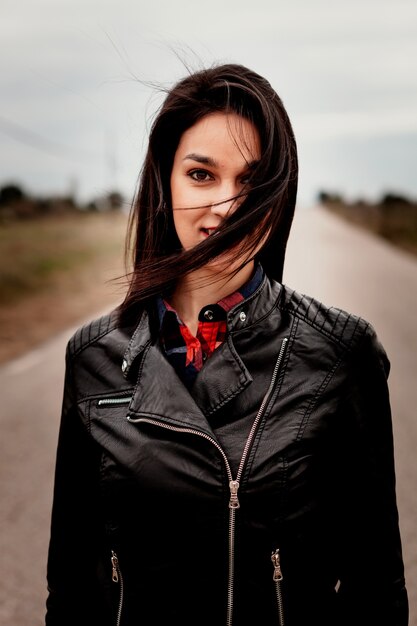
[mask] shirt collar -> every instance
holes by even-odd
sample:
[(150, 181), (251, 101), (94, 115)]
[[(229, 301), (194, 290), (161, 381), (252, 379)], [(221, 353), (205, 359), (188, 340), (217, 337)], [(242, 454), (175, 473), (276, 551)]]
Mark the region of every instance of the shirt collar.
[[(275, 281), (270, 279), (264, 274), (261, 283), (251, 296), (247, 297), (242, 303), (234, 307), (227, 314), (227, 332), (237, 337), (240, 331), (258, 323), (258, 321), (267, 318), (273, 309), (278, 309), (278, 302), (284, 292), (281, 284)], [(139, 320), (123, 356), (122, 369), (124, 377), (127, 378), (130, 374), (131, 368), (136, 358), (152, 345), (153, 340), (152, 336), (150, 318), (151, 311), (148, 311), (146, 308), (141, 311)], [(158, 322), (156, 315), (154, 330)]]
[[(258, 289), (264, 277), (264, 272), (262, 267), (258, 262), (255, 272), (248, 281), (237, 290), (214, 304), (209, 304), (202, 308), (198, 317), (199, 321), (204, 322), (225, 320), (227, 316), (227, 312), (231, 310), (235, 305), (249, 297)], [(156, 300), (156, 304), (159, 322), (159, 327), (162, 328), (165, 317), (167, 313), (174, 314), (179, 325), (183, 323), (178, 316), (177, 312), (159, 295)]]

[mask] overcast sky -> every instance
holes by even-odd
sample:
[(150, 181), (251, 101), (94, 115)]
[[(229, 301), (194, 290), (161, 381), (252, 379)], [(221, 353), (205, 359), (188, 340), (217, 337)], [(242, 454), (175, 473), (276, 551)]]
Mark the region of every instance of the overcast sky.
[(210, 0), (206, 2), (187, 0), (2, 0), (0, 8), (0, 139), (0, 185), (15, 181), (33, 194), (76, 193), (80, 201), (99, 196), (117, 188), (129, 199), (133, 194), (153, 113), (161, 101), (161, 94), (150, 83), (168, 86), (186, 74), (181, 58), (193, 67), (218, 61), (243, 63), (266, 77), (283, 99), (293, 124), (299, 149), (300, 169), (299, 199), (301, 204), (313, 203), (319, 189), (342, 192), (348, 199), (363, 196), (373, 200), (387, 190), (417, 197), (417, 3), (413, 0), (240, 0)]

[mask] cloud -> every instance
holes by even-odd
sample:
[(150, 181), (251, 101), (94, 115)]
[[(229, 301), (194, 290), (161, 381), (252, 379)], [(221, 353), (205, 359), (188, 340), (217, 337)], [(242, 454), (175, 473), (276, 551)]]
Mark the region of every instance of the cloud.
[(303, 141), (322, 141), (329, 139), (357, 136), (365, 139), (374, 136), (398, 135), (402, 133), (417, 132), (417, 117), (415, 107), (405, 106), (401, 108), (375, 111), (344, 111), (298, 115), (293, 122), (296, 133), (303, 138)]
[[(2, 101), (0, 115), (7, 120), (10, 128), (23, 128), (32, 139), (24, 142), (18, 132), (3, 135), (4, 148), (0, 153), (0, 168), (4, 176), (15, 173), (34, 185), (67, 180), (61, 158), (45, 151), (43, 158), (31, 141), (36, 137), (43, 145), (67, 147), (70, 154), (92, 154), (90, 160), (81, 158), (70, 165), (71, 175), (78, 178), (85, 193), (106, 183), (109, 146), (105, 144), (110, 133), (117, 141), (118, 181), (129, 191), (135, 181), (150, 118), (160, 102), (160, 95), (146, 81), (170, 84), (186, 73), (181, 57), (193, 67), (218, 60), (242, 62), (267, 77), (283, 99), (292, 120), (300, 146), (306, 150), (305, 171), (320, 172), (320, 161), (310, 155), (323, 154), (326, 142), (339, 141), (341, 151), (351, 137), (360, 139), (405, 135), (416, 131), (417, 83), (414, 60), (417, 56), (417, 4), (406, 0), (351, 0), (350, 4), (325, 0), (259, 0), (254, 4), (252, 0), (212, 0), (209, 5), (196, 4), (193, 0), (139, 2), (135, 0), (45, 0), (15, 2), (4, 0), (0, 30), (3, 53), (0, 57)], [(408, 185), (414, 189), (417, 185), (414, 175)]]

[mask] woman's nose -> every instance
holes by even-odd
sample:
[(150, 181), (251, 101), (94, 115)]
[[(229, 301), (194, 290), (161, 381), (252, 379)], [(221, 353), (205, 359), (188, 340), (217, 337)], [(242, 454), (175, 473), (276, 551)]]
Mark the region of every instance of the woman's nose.
[(224, 219), (238, 207), (241, 200), (238, 196), (240, 189), (227, 187), (229, 188), (225, 189), (221, 195), (218, 200), (214, 201), (211, 206), (211, 212), (216, 215), (220, 216)]

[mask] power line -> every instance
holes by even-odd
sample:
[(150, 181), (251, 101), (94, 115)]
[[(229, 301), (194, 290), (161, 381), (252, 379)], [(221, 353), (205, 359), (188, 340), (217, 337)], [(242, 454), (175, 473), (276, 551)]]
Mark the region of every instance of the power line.
[(74, 161), (95, 159), (100, 158), (98, 154), (87, 150), (74, 148), (51, 140), (19, 124), (0, 115), (0, 131), (11, 138), (20, 143), (35, 149), (49, 155)]

